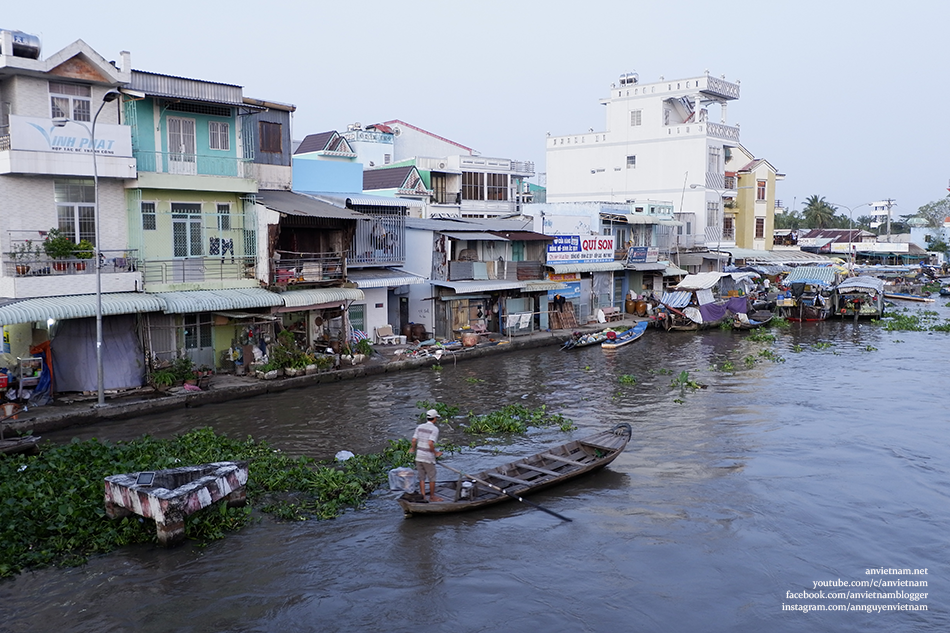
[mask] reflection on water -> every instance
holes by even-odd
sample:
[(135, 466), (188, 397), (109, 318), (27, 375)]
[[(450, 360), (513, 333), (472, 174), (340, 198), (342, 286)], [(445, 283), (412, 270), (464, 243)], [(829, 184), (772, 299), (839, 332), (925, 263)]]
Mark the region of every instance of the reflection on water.
[[(112, 423), (54, 435), (127, 439), (147, 431), (159, 437), (206, 425), (235, 437), (252, 435), (292, 453), (328, 457), (341, 450), (377, 451), (388, 439), (412, 435), (420, 400), (442, 401), (479, 414), (513, 401), (574, 418), (580, 434), (625, 420), (635, 431), (628, 449), (605, 471), (536, 495), (532, 500), (574, 519), (568, 524), (515, 501), (469, 515), (405, 519), (387, 491), (379, 491), (364, 508), (332, 521), (280, 525), (267, 518), (206, 548), (130, 548), (70, 570), (40, 570), (0, 584), (5, 631), (493, 631), (527, 629), (551, 631), (948, 631), (946, 526), (950, 520), (946, 409), (950, 375), (942, 370), (950, 344), (945, 333), (887, 332), (869, 323), (794, 324), (772, 344), (750, 342), (744, 334), (714, 330), (697, 334), (650, 331), (639, 342), (608, 355), (596, 347), (562, 353), (555, 347), (445, 365), (444, 371), (419, 370)], [(866, 567), (930, 567), (929, 612), (883, 614), (782, 611), (787, 591), (811, 590), (815, 580), (863, 578)], [(487, 467), (566, 439), (558, 429), (532, 429), (526, 436), (490, 442), (450, 457), (462, 470)], [(465, 446), (471, 442), (456, 419), (447, 423), (443, 436)], [(706, 388), (681, 390), (670, 383), (683, 371)], [(759, 355), (764, 348), (773, 350), (775, 362)], [(622, 375), (635, 376), (635, 384), (620, 384)], [(720, 371), (730, 361), (736, 371)]]

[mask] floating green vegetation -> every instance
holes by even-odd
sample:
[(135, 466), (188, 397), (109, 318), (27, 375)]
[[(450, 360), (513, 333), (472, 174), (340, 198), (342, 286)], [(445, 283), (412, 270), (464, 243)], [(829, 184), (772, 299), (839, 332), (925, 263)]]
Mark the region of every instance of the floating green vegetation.
[(443, 370), (443, 366), (440, 364), (436, 363), (431, 366), (432, 371), (438, 372)]
[(684, 404), (685, 402), (685, 400), (680, 398), (676, 398), (673, 402), (679, 404)]
[(946, 332), (950, 331), (950, 320), (941, 321), (939, 313), (929, 310), (921, 310), (915, 313), (911, 313), (906, 310), (900, 312), (887, 314), (881, 319), (872, 322), (889, 331), (939, 331)]
[(719, 329), (724, 330), (730, 330), (734, 329), (733, 319), (723, 319), (719, 324)]
[(356, 456), (340, 464), (316, 461), (305, 457), (291, 458), (254, 439), (234, 440), (216, 434), (210, 429), (199, 429), (165, 441), (146, 436), (130, 442), (108, 443), (93, 439), (47, 448), (38, 456), (12, 455), (0, 461), (0, 577), (15, 575), (24, 569), (52, 565), (73, 566), (83, 564), (90, 555), (108, 552), (127, 544), (156, 542), (155, 523), (134, 516), (115, 520), (106, 518), (103, 501), (103, 480), (108, 475), (230, 460), (249, 461), (250, 476), (246, 489), (249, 506), (231, 509), (222, 503), (185, 518), (186, 537), (204, 543), (218, 538), (251, 522), (251, 505), (282, 519), (331, 518), (359, 504), (384, 481), (390, 468), (412, 464), (409, 440), (391, 441), (383, 453)]
[(835, 344), (830, 342), (819, 342), (813, 344), (812, 347), (817, 350), (828, 349), (834, 347)]
[(749, 368), (754, 367), (757, 361), (756, 357), (749, 355), (751, 356), (746, 356), (743, 361), (747, 368)]
[(627, 374), (619, 376), (618, 382), (622, 385), (633, 385), (637, 383), (637, 380), (635, 376)]
[(474, 377), (466, 377), (465, 381), (471, 384), (476, 384), (480, 383), (485, 382), (484, 379), (482, 379)]
[(870, 345), (866, 345), (863, 349), (868, 352), (877, 351), (879, 350), (877, 348)]
[(690, 378), (689, 372), (684, 370), (675, 378), (671, 380), (671, 387), (683, 390), (687, 389), (694, 390), (701, 388), (703, 386)]
[(523, 433), (530, 427), (537, 427), (558, 426), (561, 430), (566, 432), (576, 429), (573, 421), (559, 414), (548, 414), (545, 404), (533, 410), (523, 405), (513, 404), (506, 406), (499, 410), (482, 415), (469, 413), (466, 432), (472, 434)]
[(749, 340), (757, 342), (764, 342), (771, 343), (775, 342), (776, 336), (769, 332), (761, 330), (757, 330), (745, 337)]
[(732, 361), (724, 361), (720, 367), (720, 371), (727, 372), (735, 372), (735, 366)]
[(791, 327), (791, 323), (783, 317), (773, 317), (768, 326), (781, 329), (787, 329)]
[(438, 402), (431, 402), (427, 400), (416, 401), (416, 407), (421, 410), (418, 416), (420, 422), (424, 420), (425, 416), (425, 412), (431, 409), (435, 409), (439, 414), (442, 419), (452, 418), (458, 415), (460, 411), (459, 407)]
[(791, 351), (794, 353), (801, 353), (803, 350), (803, 348), (800, 344), (796, 344), (791, 347)]
[(773, 362), (778, 363), (785, 362), (785, 358), (780, 355), (769, 349), (764, 349), (759, 352), (759, 356), (767, 359)]
[(591, 366), (587, 365), (582, 369), (585, 371), (591, 371)]
[(944, 303), (944, 307), (950, 307), (950, 302), (949, 302), (945, 304)]

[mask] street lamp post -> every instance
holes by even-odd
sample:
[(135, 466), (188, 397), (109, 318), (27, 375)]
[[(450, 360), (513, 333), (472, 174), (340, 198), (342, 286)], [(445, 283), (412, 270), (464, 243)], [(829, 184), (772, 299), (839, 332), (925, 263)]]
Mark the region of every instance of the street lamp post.
[(696, 189), (700, 188), (715, 191), (719, 196), (719, 200), (716, 219), (717, 225), (716, 229), (717, 243), (717, 272), (721, 272), (721, 246), (723, 229), (724, 203), (724, 196), (729, 189), (720, 190), (697, 184), (689, 184), (690, 189)]
[(845, 205), (841, 205), (836, 203), (829, 203), (835, 207), (841, 207), (847, 209), (849, 213), (850, 226), (849, 233), (849, 251), (850, 269), (853, 273), (855, 263), (853, 242), (853, 230), (854, 226), (853, 215), (853, 211), (863, 206), (867, 206), (871, 203), (863, 203), (852, 208)]
[(69, 122), (74, 122), (86, 129), (89, 136), (92, 149), (94, 186), (94, 250), (96, 289), (96, 350), (97, 372), (97, 407), (104, 406), (103, 330), (102, 325), (102, 295), (101, 272), (102, 263), (101, 250), (98, 174), (95, 131), (97, 120), (105, 104), (113, 101), (120, 97), (120, 92), (110, 90), (103, 95), (102, 101), (92, 119), (91, 128), (82, 123), (66, 117), (57, 117), (53, 119), (53, 124), (60, 128)]

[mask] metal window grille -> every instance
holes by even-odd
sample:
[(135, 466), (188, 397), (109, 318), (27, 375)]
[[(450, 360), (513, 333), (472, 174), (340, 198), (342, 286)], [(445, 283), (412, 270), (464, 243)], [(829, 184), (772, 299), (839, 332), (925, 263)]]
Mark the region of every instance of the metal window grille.
[(230, 149), (229, 128), (229, 124), (225, 122), (215, 121), (209, 121), (209, 148), (213, 150), (224, 150), (226, 151)]
[(156, 230), (157, 226), (156, 207), (154, 202), (142, 202), (141, 206), (142, 226), (143, 230)]

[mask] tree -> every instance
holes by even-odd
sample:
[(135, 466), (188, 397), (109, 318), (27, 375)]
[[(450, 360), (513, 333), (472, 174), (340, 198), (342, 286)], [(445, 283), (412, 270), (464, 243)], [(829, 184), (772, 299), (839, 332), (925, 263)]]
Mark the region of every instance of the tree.
[(807, 225), (811, 228), (831, 228), (835, 223), (834, 217), (836, 210), (822, 196), (812, 195), (807, 198), (804, 203), (805, 207), (803, 214)]
[(796, 230), (802, 228), (803, 220), (801, 213), (795, 210), (794, 210), (774, 214), (774, 229), (789, 229)]
[(928, 203), (920, 207), (915, 217), (919, 218), (926, 221), (926, 226), (930, 228), (942, 228), (947, 217), (950, 217), (950, 195), (940, 200)]

